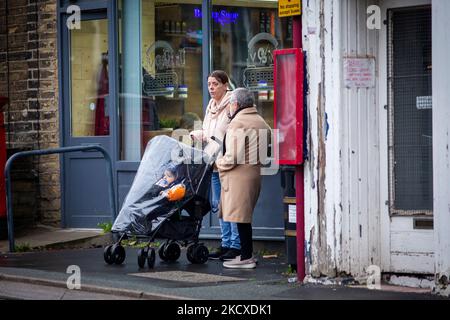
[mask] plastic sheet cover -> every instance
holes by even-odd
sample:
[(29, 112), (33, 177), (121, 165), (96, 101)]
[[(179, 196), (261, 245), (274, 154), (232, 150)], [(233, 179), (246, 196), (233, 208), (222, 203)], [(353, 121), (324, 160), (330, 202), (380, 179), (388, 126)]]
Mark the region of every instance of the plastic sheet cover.
[[(191, 216), (198, 215), (202, 216), (210, 211), (208, 197), (214, 154), (209, 154), (200, 149), (189, 146), (167, 136), (157, 136), (148, 143), (132, 185), (112, 228), (112, 232), (125, 233), (129, 235), (137, 235), (149, 236), (168, 218), (176, 213)], [(183, 194), (177, 191), (184, 189), (184, 195), (180, 200), (170, 201), (168, 196), (169, 190), (173, 190), (179, 187), (182, 187), (171, 194)]]

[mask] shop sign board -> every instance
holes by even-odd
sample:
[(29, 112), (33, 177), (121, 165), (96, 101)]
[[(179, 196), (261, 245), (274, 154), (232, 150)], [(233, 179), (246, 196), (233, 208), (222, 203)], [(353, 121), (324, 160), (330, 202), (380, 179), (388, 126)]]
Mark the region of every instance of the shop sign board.
[(292, 16), (301, 15), (301, 0), (279, 0), (278, 3), (278, 13), (279, 17), (287, 17)]

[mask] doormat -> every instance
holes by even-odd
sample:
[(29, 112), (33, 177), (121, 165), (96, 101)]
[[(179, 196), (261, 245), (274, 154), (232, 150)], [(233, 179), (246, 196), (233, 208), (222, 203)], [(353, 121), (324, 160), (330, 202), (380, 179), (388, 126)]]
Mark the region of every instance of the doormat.
[(128, 275), (160, 280), (164, 280), (180, 282), (198, 283), (225, 282), (240, 281), (244, 281), (248, 279), (226, 276), (215, 275), (200, 273), (181, 271), (165, 271), (163, 272), (152, 272), (134, 273)]

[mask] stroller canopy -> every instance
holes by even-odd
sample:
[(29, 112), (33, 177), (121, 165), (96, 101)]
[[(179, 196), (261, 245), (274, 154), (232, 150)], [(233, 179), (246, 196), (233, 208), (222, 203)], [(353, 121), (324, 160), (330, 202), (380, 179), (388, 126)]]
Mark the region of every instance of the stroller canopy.
[[(194, 148), (167, 136), (157, 136), (148, 143), (134, 180), (121, 209), (112, 227), (112, 231), (136, 235), (148, 235), (154, 230), (166, 219), (175, 213), (184, 209), (189, 215), (193, 215), (195, 207), (191, 201), (195, 199), (197, 203), (201, 203), (201, 214), (205, 215), (209, 210), (208, 196), (212, 166), (215, 157), (198, 148)], [(181, 199), (169, 200), (168, 194), (173, 190), (183, 190)]]

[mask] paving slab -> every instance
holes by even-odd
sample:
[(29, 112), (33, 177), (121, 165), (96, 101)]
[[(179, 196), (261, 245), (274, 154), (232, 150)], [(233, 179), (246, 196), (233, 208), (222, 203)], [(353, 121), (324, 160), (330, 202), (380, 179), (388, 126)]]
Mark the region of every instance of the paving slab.
[[(64, 229), (41, 225), (39, 225), (16, 233), (15, 240), (15, 246), (21, 249), (31, 250), (41, 248), (46, 248), (51, 246), (68, 244), (79, 241), (84, 241), (101, 236), (104, 232), (100, 229)], [(4, 253), (9, 251), (9, 244), (8, 240), (0, 240), (0, 253)]]
[(27, 300), (139, 300), (144, 298), (135, 298), (122, 295), (107, 294), (103, 293), (88, 292), (80, 290), (70, 290), (66, 288), (26, 283), (14, 281), (8, 281), (2, 280), (0, 283), (0, 299)]

